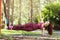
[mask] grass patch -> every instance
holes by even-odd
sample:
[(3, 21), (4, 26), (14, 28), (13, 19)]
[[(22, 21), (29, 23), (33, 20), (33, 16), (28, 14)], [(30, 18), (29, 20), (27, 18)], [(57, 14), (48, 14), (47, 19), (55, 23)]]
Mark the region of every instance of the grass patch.
[[(2, 34), (10, 35), (11, 34), (20, 34), (18, 35), (22, 34), (21, 35), (33, 36), (40, 36), (41, 32), (40, 30), (36, 31), (29, 31), (31, 32), (19, 30), (20, 31), (15, 30), (12, 30), (2, 29)], [(51, 37), (53, 37), (60, 38), (60, 34), (54, 33), (53, 34)], [(46, 34), (49, 34), (47, 32), (46, 30)], [(54, 32), (55, 32), (55, 31), (54, 30)]]
[(29, 31), (31, 32), (19, 30), (18, 31), (16, 30), (10, 30), (2, 29), (2, 34), (40, 34), (42, 32), (37, 31), (39, 32), (37, 32)]

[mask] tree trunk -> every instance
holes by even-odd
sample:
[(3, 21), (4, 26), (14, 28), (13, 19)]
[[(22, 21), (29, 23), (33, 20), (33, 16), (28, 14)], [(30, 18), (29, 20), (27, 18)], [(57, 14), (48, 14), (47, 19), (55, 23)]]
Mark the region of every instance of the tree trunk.
[(2, 17), (1, 6), (2, 0), (0, 0), (0, 34), (1, 34), (2, 22)]
[(32, 22), (32, 20), (33, 10), (32, 6), (33, 8), (32, 1), (33, 0), (29, 1), (31, 2), (31, 12), (30, 10), (31, 14), (30, 22)]
[(4, 0), (3, 1), (4, 9), (5, 17), (7, 18), (6, 8), (6, 4)]
[(10, 8), (10, 0), (6, 0), (6, 12), (8, 21), (8, 25), (9, 27), (10, 16), (10, 12), (9, 14)]
[(12, 0), (12, 15), (11, 24), (13, 27), (13, 20), (15, 19), (13, 19), (14, 7), (14, 0)]
[(19, 17), (18, 24), (21, 25), (21, 0), (20, 0), (20, 4), (19, 8), (20, 6), (20, 10)]

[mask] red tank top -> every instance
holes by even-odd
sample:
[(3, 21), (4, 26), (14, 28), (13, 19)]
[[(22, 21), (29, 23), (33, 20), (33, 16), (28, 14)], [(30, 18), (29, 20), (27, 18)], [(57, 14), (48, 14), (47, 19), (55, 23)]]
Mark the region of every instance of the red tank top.
[(42, 28), (42, 24), (45, 22), (41, 22), (39, 23), (38, 24), (38, 28), (41, 29)]

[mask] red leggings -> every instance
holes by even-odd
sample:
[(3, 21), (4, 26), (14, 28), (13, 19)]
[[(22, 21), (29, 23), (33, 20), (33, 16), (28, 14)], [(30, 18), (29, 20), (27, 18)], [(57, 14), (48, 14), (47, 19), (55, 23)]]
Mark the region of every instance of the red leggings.
[(28, 23), (24, 25), (17, 25), (13, 26), (12, 30), (20, 30), (31, 31), (39, 29), (38, 25), (36, 24), (30, 23)]

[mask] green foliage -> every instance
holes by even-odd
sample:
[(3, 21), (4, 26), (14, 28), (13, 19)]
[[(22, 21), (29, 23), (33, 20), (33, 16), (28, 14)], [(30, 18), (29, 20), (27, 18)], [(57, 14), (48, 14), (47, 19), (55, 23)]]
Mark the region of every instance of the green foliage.
[(36, 21), (39, 22), (40, 22), (40, 16), (37, 12), (36, 14), (36, 19), (37, 17)]
[[(30, 34), (34, 35), (42, 33), (39, 31), (34, 31), (36, 32), (28, 31), (30, 32), (21, 30), (18, 31), (14, 30), (10, 30), (2, 29), (2, 34), (7, 35), (14, 34), (12, 35), (16, 34), (25, 35), (23, 34), (30, 35), (28, 34), (32, 35)], [(9, 40), (11, 37), (12, 36), (9, 36)]]
[(40, 17), (39, 13), (36, 13), (35, 19), (33, 21), (36, 23), (40, 22)]
[(42, 16), (44, 17), (44, 21), (50, 20), (51, 21), (55, 24), (59, 24), (60, 20), (59, 22), (60, 18), (60, 3), (51, 3), (47, 5), (45, 5), (45, 7), (42, 12)]

